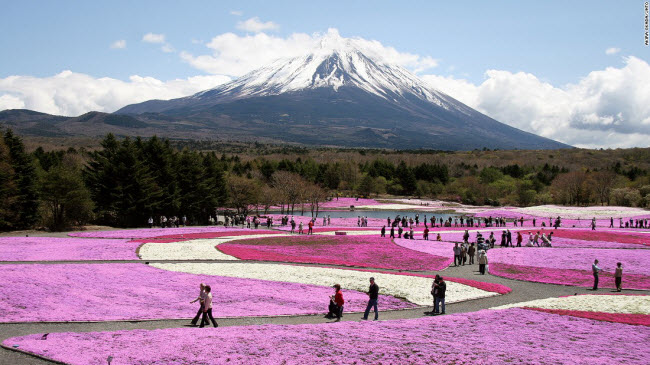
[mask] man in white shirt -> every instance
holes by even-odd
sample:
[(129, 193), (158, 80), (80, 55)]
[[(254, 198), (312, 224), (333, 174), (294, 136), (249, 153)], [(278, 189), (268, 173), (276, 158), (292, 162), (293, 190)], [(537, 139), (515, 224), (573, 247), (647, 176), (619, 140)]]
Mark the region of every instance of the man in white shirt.
[(598, 266), (598, 260), (596, 259), (592, 265), (592, 269), (594, 278), (594, 284), (593, 289), (594, 291), (597, 290), (599, 279), (599, 273), (601, 270)]

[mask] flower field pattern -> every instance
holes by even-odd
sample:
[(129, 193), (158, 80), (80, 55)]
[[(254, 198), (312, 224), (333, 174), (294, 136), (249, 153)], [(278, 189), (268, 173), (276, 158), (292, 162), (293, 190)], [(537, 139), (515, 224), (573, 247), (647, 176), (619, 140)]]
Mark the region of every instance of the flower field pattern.
[(650, 261), (650, 251), (643, 249), (632, 250), (626, 249), (550, 248), (521, 248), (491, 249), (488, 254), (489, 260), (489, 272), (494, 275), (520, 280), (566, 285), (589, 287), (593, 285), (593, 278), (591, 268), (594, 259), (599, 259), (599, 266), (603, 271), (600, 275), (600, 287), (613, 288), (614, 284), (613, 272), (617, 262), (622, 262), (624, 270), (623, 279), (623, 288), (650, 290), (650, 277), (647, 273), (647, 266)]
[[(202, 282), (211, 285), (220, 302), (214, 316), (225, 317), (312, 314), (326, 312), (328, 297), (332, 294), (331, 283), (320, 283), (328, 286), (302, 284), (254, 279), (187, 274), (162, 270), (144, 264), (64, 264), (60, 265), (17, 264), (13, 265), (0, 265), (0, 322), (39, 321), (78, 321), (192, 318), (198, 306), (188, 302), (198, 296), (198, 284)], [(362, 311), (367, 301), (367, 294), (345, 289), (347, 311)], [(409, 308), (413, 305), (390, 296), (383, 296), (379, 299), (385, 309)], [(233, 288), (237, 288), (237, 295), (231, 295)]]
[(560, 310), (568, 310), (598, 312), (650, 315), (650, 296), (644, 295), (593, 295), (579, 295), (564, 297), (543, 299), (517, 303), (510, 304), (492, 308), (490, 309), (504, 309), (522, 307), (527, 307)]
[(38, 237), (0, 237), (0, 261), (55, 261), (78, 260), (137, 260), (136, 250), (139, 244), (123, 239), (92, 239), (70, 238)]
[(650, 296), (640, 295), (578, 295), (574, 296), (543, 299), (505, 305), (493, 308), (491, 309), (504, 309), (520, 307), (544, 312), (584, 318), (588, 318), (601, 321), (623, 323), (637, 325), (650, 326)]
[[(380, 288), (379, 293), (404, 299), (418, 305), (429, 305), (433, 302), (430, 292), (432, 280), (429, 276), (419, 276), (414, 274), (404, 275), (382, 272), (359, 270), (352, 270), (323, 267), (288, 265), (265, 263), (252, 263), (234, 262), (217, 264), (203, 263), (158, 263), (150, 265), (166, 270), (196, 274), (267, 280), (314, 285), (325, 285), (330, 286), (337, 282), (345, 289), (360, 291), (368, 291), (368, 277), (374, 276)], [(493, 292), (450, 281), (447, 285), (447, 303), (459, 302), (467, 300), (489, 297), (499, 295), (498, 292)]]
[[(646, 342), (650, 335), (650, 328), (605, 322), (514, 308), (501, 311), (483, 310), (478, 312), (448, 315), (440, 317), (373, 322), (344, 322), (333, 324), (273, 325), (239, 327), (211, 328), (200, 331), (186, 328), (80, 333), (51, 333), (44, 342), (40, 333), (6, 339), (4, 346), (18, 346), (22, 350), (74, 365), (104, 365), (108, 356), (113, 356), (113, 365), (136, 364), (186, 364), (193, 363), (284, 364), (377, 363), (394, 364), (401, 363), (418, 364), (443, 363), (466, 364), (500, 363), (553, 364), (646, 364), (650, 351)], [(486, 334), (508, 334), (500, 337), (498, 346), (485, 342)], [(615, 345), (603, 347), (603, 339)]]
[(270, 236), (267, 234), (255, 235), (250, 233), (255, 233), (247, 230), (248, 236), (238, 235), (220, 238), (208, 239), (181, 240), (177, 242), (169, 242), (166, 240), (159, 242), (155, 240), (145, 240), (149, 243), (144, 243), (139, 250), (139, 255), (142, 260), (238, 260), (238, 258), (232, 256), (224, 253), (215, 248), (215, 246), (234, 240), (253, 239)]
[(323, 236), (302, 235), (285, 237), (270, 237), (253, 240), (232, 241), (220, 244), (217, 248), (223, 253), (244, 260), (277, 261), (303, 263), (312, 263), (390, 269), (421, 270), (442, 270), (450, 264), (448, 258), (419, 253), (395, 244), (388, 238), (383, 238), (376, 236)]

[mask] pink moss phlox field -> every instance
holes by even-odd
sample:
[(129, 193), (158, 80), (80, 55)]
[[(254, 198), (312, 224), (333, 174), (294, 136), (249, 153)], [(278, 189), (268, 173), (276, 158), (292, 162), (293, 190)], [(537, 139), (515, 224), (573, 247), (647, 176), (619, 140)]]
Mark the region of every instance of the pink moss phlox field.
[(192, 233), (160, 236), (151, 238), (137, 239), (131, 242), (145, 243), (154, 242), (162, 243), (179, 242), (198, 239), (205, 239), (225, 237), (229, 237), (251, 235), (269, 234), (270, 235), (283, 233), (277, 231), (260, 229), (256, 230), (240, 229), (232, 229), (231, 231), (215, 232)]
[(130, 242), (124, 239), (92, 239), (70, 238), (36, 237), (0, 237), (0, 261), (55, 261), (78, 260), (137, 260), (136, 250), (139, 244)]
[(496, 263), (545, 268), (587, 270), (591, 270), (591, 266), (595, 259), (599, 260), (599, 267), (605, 272), (613, 273), (618, 262), (623, 263), (624, 274), (648, 274), (648, 264), (650, 260), (650, 250), (644, 249), (607, 249), (585, 248), (551, 248), (529, 247), (518, 247), (514, 248), (498, 248), (488, 251), (489, 264)]
[[(494, 275), (512, 279), (553, 284), (586, 287), (593, 287), (593, 276), (591, 270), (564, 269), (536, 267), (506, 264), (502, 263), (489, 263), (489, 273)], [(624, 273), (622, 283), (623, 289), (629, 289), (650, 290), (650, 276), (639, 274), (628, 274)], [(600, 274), (599, 279), (599, 288), (615, 288), (614, 278), (612, 273), (605, 272)]]
[[(118, 238), (139, 239), (173, 235), (176, 236), (187, 234), (221, 232), (231, 232), (247, 230), (237, 227), (209, 226), (204, 226), (202, 227), (161, 228), (152, 228), (120, 230), (100, 231), (89, 231), (73, 232), (68, 234), (69, 236), (74, 237), (101, 238)], [(255, 229), (251, 229), (250, 232), (255, 232)]]
[(549, 313), (585, 318), (602, 321), (628, 324), (633, 325), (650, 326), (650, 315), (639, 314), (619, 313), (594, 312), (588, 311), (569, 310), (559, 309), (548, 309), (544, 308), (524, 307), (527, 309)]
[(567, 238), (588, 241), (628, 243), (631, 244), (646, 244), (650, 243), (650, 234), (631, 231), (611, 230), (598, 230), (594, 231), (588, 230), (561, 229), (554, 231), (554, 237)]
[(375, 236), (321, 236), (302, 235), (286, 237), (272, 237), (253, 240), (230, 241), (216, 246), (219, 250), (226, 254), (245, 260), (278, 261), (304, 263), (312, 263), (392, 269), (421, 270), (440, 270), (448, 266), (449, 262), (448, 258), (422, 254), (402, 247), (395, 244), (388, 238), (382, 238)]
[[(214, 311), (215, 317), (228, 317), (313, 314), (326, 312), (329, 297), (333, 292), (329, 282), (323, 282), (324, 286), (307, 285), (282, 282), (181, 273), (157, 269), (143, 264), (113, 264), (62, 264), (58, 265), (26, 264), (0, 265), (0, 322), (127, 320), (175, 318), (192, 318), (196, 312), (198, 305), (188, 303), (198, 295), (198, 284), (203, 282), (211, 286), (217, 305)], [(364, 311), (368, 295), (359, 292), (344, 290), (347, 311)], [(388, 296), (382, 296), (380, 300), (384, 309), (412, 308), (416, 305)]]
[(641, 249), (648, 248), (647, 246), (633, 243), (623, 243), (607, 241), (583, 240), (559, 237), (553, 237), (552, 246), (558, 248), (605, 248), (628, 249)]
[[(647, 341), (650, 336), (650, 328), (617, 323), (611, 323), (517, 308), (504, 310), (484, 310), (476, 312), (405, 320), (350, 322), (323, 324), (237, 326), (199, 329), (179, 328), (106, 332), (50, 333), (46, 340), (41, 340), (42, 333), (10, 338), (2, 342), (7, 347), (17, 345), (22, 350), (74, 365), (105, 365), (107, 356), (113, 356), (113, 365), (136, 364), (372, 364), (509, 364), (618, 364), (645, 365), (650, 354)], [(485, 342), (486, 336), (498, 336), (498, 344)]]
[(397, 245), (411, 250), (420, 252), (439, 257), (444, 258), (448, 261), (447, 266), (453, 262), (454, 255), (453, 250), (455, 243), (442, 241), (428, 240), (416, 240), (397, 238), (394, 241)]

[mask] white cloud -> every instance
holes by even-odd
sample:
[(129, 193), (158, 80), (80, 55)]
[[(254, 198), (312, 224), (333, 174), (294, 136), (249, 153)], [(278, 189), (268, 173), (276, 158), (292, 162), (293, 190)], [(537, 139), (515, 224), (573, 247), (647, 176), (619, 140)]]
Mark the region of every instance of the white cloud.
[(161, 48), (162, 51), (166, 53), (171, 53), (175, 52), (175, 50), (169, 43), (165, 43)]
[(0, 95), (0, 110), (11, 109), (24, 109), (25, 107), (25, 103), (19, 98), (15, 96), (8, 94), (2, 94), (4, 95)]
[(606, 49), (605, 53), (608, 55), (613, 55), (618, 53), (622, 50), (619, 48), (612, 47), (613, 48), (611, 48)]
[(230, 14), (236, 16), (242, 16), (244, 12), (236, 10), (232, 10), (231, 12), (230, 10)]
[(165, 35), (163, 34), (148, 33), (143, 36), (142, 40), (143, 42), (160, 44), (165, 42)]
[(492, 70), (486, 71), (486, 79), (478, 86), (466, 80), (432, 75), (423, 76), (424, 80), (434, 87), (499, 121), (530, 132), (580, 147), (615, 147), (650, 146), (650, 65), (644, 61), (635, 57), (627, 57), (622, 68), (609, 67), (604, 70), (591, 72), (577, 83), (559, 87), (546, 83), (529, 73)]
[(214, 87), (230, 80), (227, 76), (215, 75), (190, 77), (186, 79), (178, 79), (167, 81), (163, 81), (150, 77), (144, 77), (136, 75), (130, 77), (129, 81), (124, 81), (111, 78), (94, 78), (88, 75), (69, 71), (64, 71), (51, 77), (40, 78), (29, 76), (11, 76), (4, 78), (0, 78), (0, 110), (7, 109), (24, 108), (57, 115), (76, 116), (91, 111), (112, 112), (126, 105), (153, 99), (169, 99), (185, 96)]
[[(260, 67), (265, 66), (277, 59), (295, 57), (305, 54), (318, 45), (326, 37), (339, 37), (337, 29), (330, 29), (325, 33), (315, 33), (311, 35), (303, 33), (294, 33), (284, 38), (262, 33), (241, 36), (233, 33), (224, 33), (213, 38), (206, 46), (210, 50), (210, 54), (195, 56), (187, 52), (181, 52), (181, 59), (198, 69), (209, 73), (236, 76), (240, 76)], [(380, 56), (388, 62), (395, 63), (417, 72), (423, 71), (437, 66), (438, 61), (429, 56), (425, 57), (414, 54), (397, 51), (395, 48), (386, 46), (377, 41), (358, 38), (351, 39), (361, 46), (366, 51)]]
[(110, 46), (111, 49), (122, 49), (126, 48), (126, 41), (124, 40), (115, 40)]
[(241, 21), (237, 23), (237, 29), (246, 31), (251, 32), (257, 33), (268, 30), (275, 30), (279, 29), (279, 25), (271, 21), (265, 22), (260, 21), (259, 17), (253, 17), (245, 21)]

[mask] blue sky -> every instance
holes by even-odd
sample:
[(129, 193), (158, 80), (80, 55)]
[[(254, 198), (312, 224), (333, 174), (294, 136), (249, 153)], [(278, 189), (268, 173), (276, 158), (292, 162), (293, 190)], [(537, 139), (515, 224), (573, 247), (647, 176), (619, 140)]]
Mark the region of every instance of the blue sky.
[[(444, 1), (320, 1), (2, 1), (0, 8), (0, 50), (0, 109), (25, 107), (58, 114), (73, 115), (89, 109), (111, 111), (142, 98), (170, 98), (192, 93), (228, 80), (257, 65), (245, 62), (264, 54), (264, 44), (256, 55), (232, 48), (260, 34), (268, 35), (269, 42), (288, 40), (297, 33), (313, 36), (334, 27), (344, 37), (358, 37), (379, 42), (400, 52), (435, 59), (437, 66), (416, 72), (435, 87), (495, 118), (522, 129), (577, 145), (594, 146), (605, 138), (613, 138), (609, 146), (643, 145), (646, 134), (650, 137), (650, 112), (641, 106), (650, 96), (641, 83), (632, 86), (638, 91), (632, 104), (619, 105), (613, 102), (619, 95), (596, 101), (586, 92), (596, 84), (607, 90), (599, 73), (617, 70), (624, 86), (639, 69), (644, 76), (649, 62), (649, 48), (643, 44), (643, 1)], [(489, 91), (500, 92), (509, 84), (527, 85), (537, 90), (528, 97), (536, 100), (534, 107), (514, 98), (495, 100), (497, 94), (485, 96)], [(539, 106), (563, 99), (564, 95), (573, 101), (561, 117)], [(552, 117), (567, 119), (566, 126), (586, 133), (575, 133), (569, 138), (546, 124), (553, 123)], [(211, 40), (232, 32), (236, 37), (226, 46), (210, 46)], [(227, 65), (246, 63), (244, 68), (215, 67), (228, 52), (235, 52)], [(258, 30), (239, 24), (252, 18), (259, 24), (267, 24), (266, 29)], [(72, 102), (75, 95), (102, 94), (95, 99)], [(87, 86), (76, 88), (55, 83), (61, 78)], [(152, 34), (155, 43), (143, 41), (146, 34)], [(515, 106), (513, 110), (501, 111), (506, 104)], [(641, 133), (630, 138), (630, 129)], [(97, 85), (90, 93), (89, 84)], [(35, 94), (34, 88), (45, 90)], [(207, 57), (207, 66), (200, 55)]]
[[(0, 76), (19, 75), (47, 76), (68, 69), (99, 77), (108, 76), (124, 80), (135, 74), (163, 79), (182, 78), (198, 74), (195, 69), (180, 60), (175, 53), (163, 54), (153, 45), (141, 42), (143, 35), (150, 32), (165, 35), (169, 43), (177, 50), (200, 51), (202, 47), (191, 40), (207, 40), (226, 32), (247, 33), (236, 29), (236, 22), (255, 16), (264, 21), (273, 21), (281, 27), (272, 34), (285, 36), (295, 32), (307, 33), (322, 32), (333, 26), (345, 37), (355, 36), (378, 40), (401, 51), (431, 56), (441, 61), (437, 74), (463, 75), (472, 82), (480, 82), (486, 69), (500, 69), (529, 72), (555, 84), (574, 82), (589, 71), (621, 64), (620, 58), (604, 54), (605, 49), (613, 47), (620, 48), (622, 53), (632, 55), (648, 61), (648, 48), (643, 45), (643, 2), (637, 1), (493, 1), (457, 2), (334, 1), (320, 2), (298, 1), (112, 1), (108, 2), (90, 1), (4, 1), (0, 18), (4, 30), (0, 39), (2, 53), (11, 57), (0, 57)], [(109, 47), (113, 41), (126, 40), (126, 48), (118, 51)], [(241, 11), (241, 16), (233, 16), (230, 11)]]

